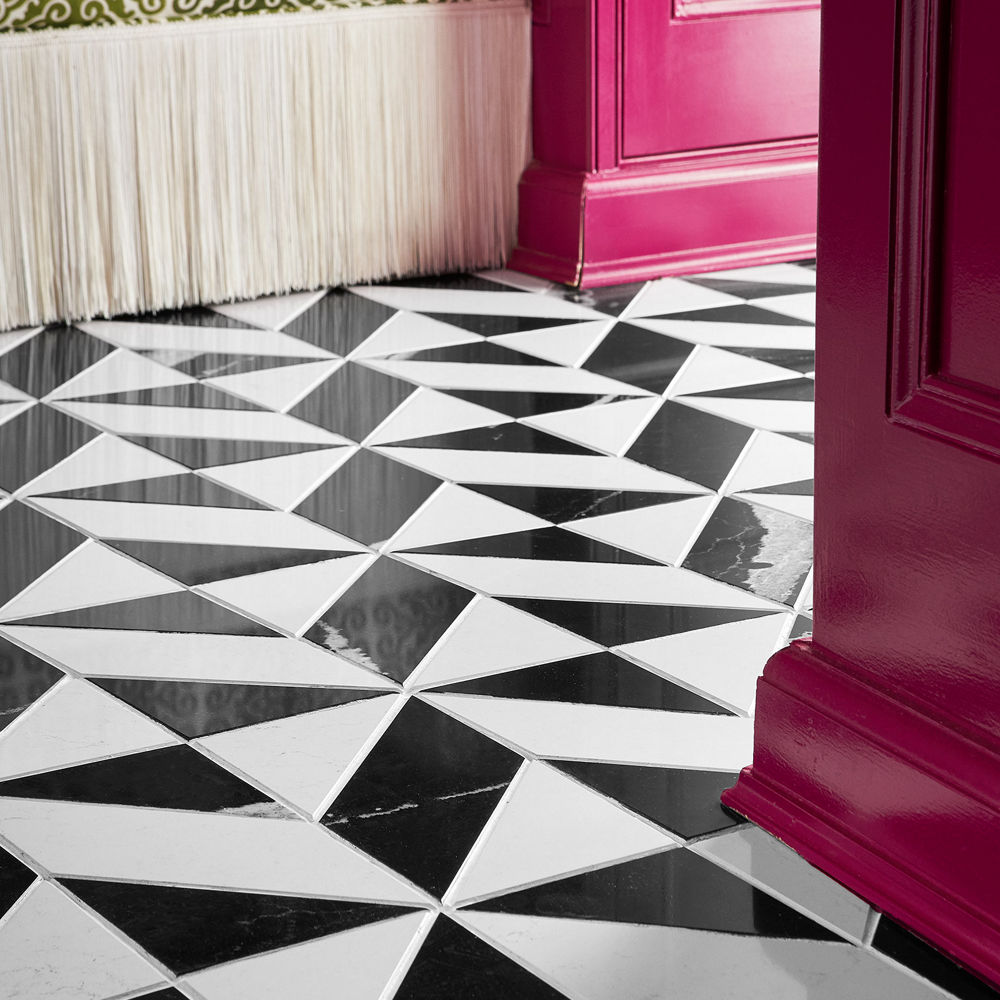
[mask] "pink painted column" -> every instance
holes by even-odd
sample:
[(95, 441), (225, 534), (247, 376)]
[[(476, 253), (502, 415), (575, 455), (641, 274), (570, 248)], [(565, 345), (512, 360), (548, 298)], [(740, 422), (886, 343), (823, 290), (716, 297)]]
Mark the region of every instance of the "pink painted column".
[(558, 281), (586, 287), (708, 269), (810, 257), (815, 247), (819, 0), (535, 0), (533, 11), (533, 134), (535, 159), (521, 178), (519, 239), (509, 266)]

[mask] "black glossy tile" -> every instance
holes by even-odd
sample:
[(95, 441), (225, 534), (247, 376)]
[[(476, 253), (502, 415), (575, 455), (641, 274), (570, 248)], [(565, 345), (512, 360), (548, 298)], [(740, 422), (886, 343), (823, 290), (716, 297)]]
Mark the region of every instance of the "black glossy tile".
[(815, 437), (814, 433), (808, 432), (790, 432), (786, 431), (781, 433), (785, 436), (811, 445), (815, 445)]
[(509, 485), (489, 485), (469, 484), (467, 488), (552, 522), (565, 523), (580, 519), (634, 510), (652, 506), (690, 499), (692, 494), (686, 494), (617, 490), (599, 490)]
[(268, 805), (272, 814), (278, 809), (272, 799), (186, 745), (179, 745), (121, 756), (0, 782), (0, 796), (123, 805), (209, 812), (253, 812), (248, 807)]
[(586, 655), (442, 686), (437, 691), (504, 698), (575, 703), (646, 709), (714, 714), (732, 714), (728, 710), (610, 652)]
[(77, 499), (92, 499), (144, 503), (171, 504), (248, 509), (269, 509), (258, 502), (194, 474), (180, 474), (63, 491), (49, 495)]
[(141, 323), (154, 325), (225, 328), (234, 329), (255, 329), (251, 325), (205, 307), (195, 306), (138, 314), (127, 314), (114, 317), (116, 322)]
[(0, 730), (4, 729), (23, 711), (37, 700), (54, 684), (63, 677), (63, 673), (50, 664), (0, 636)]
[(813, 401), (815, 384), (812, 379), (803, 378), (721, 389), (691, 394), (697, 397), (737, 398), (742, 399)]
[(592, 450), (519, 423), (508, 423), (487, 427), (483, 427), (409, 439), (401, 439), (394, 444), (407, 447), (445, 449), (459, 451), (495, 451), (543, 454), (592, 455), (598, 454)]
[(0, 561), (0, 605), (4, 604), (56, 563), (86, 540), (85, 536), (38, 511), (15, 501), (0, 508), (0, 536), (3, 548), (3, 557)]
[(531, 356), (485, 340), (470, 343), (425, 349), (413, 352), (399, 352), (386, 356), (392, 360), (401, 360), (427, 362), (472, 364), (508, 365), (555, 367), (554, 362)]
[(44, 404), (37, 404), (0, 425), (0, 488), (13, 492), (63, 460), (98, 435), (98, 430)]
[(338, 287), (332, 290), (284, 327), (282, 332), (338, 355), (345, 355), (367, 340), (370, 335), (395, 314), (396, 310)]
[(34, 873), (6, 850), (0, 846), (0, 919), (4, 915), (35, 879)]
[(321, 820), (328, 828), (438, 897), (448, 887), (522, 761), (520, 756), (422, 702), (413, 699), (406, 704)]
[(978, 977), (955, 963), (955, 961), (883, 914), (879, 921), (873, 941), (873, 947), (961, 1000), (996, 1000), (1000, 993)]
[[(174, 356), (163, 362), (184, 373), (199, 379), (227, 376), (315, 362), (317, 357), (294, 357), (217, 353), (199, 354), (181, 359)], [(140, 352), (157, 360), (157, 352)]]
[(589, 563), (593, 562), (641, 565), (658, 565), (655, 561), (559, 527), (555, 526), (469, 539), (417, 548), (411, 551), (428, 554), (444, 554)]
[(262, 411), (264, 407), (213, 387), (197, 382), (187, 384), (139, 390), (130, 390), (83, 397), (89, 403), (99, 403), (223, 410), (245, 410)]
[(667, 401), (657, 412), (627, 453), (628, 458), (712, 489), (717, 489), (728, 475), (753, 432), (750, 428), (672, 401)]
[(510, 286), (470, 273), (451, 272), (437, 275), (415, 276), (400, 279), (396, 278), (380, 283), (392, 287), (442, 289), (461, 291), (513, 292), (520, 291)]
[(610, 647), (732, 622), (749, 620), (771, 612), (755, 612), (709, 607), (685, 607), (579, 601), (565, 601), (531, 598), (504, 598), (506, 603), (605, 646)]
[(356, 453), (296, 508), (296, 513), (365, 544), (385, 542), (401, 527), (441, 484), (440, 479), (364, 448)]
[(683, 567), (781, 603), (791, 604), (801, 589), (812, 563), (812, 526), (809, 522), (786, 513), (732, 498), (723, 498), (684, 561)]
[(677, 848), (641, 859), (590, 872), (475, 904), (471, 909), (554, 917), (612, 921), (633, 924), (682, 927), (737, 934), (840, 942), (840, 937), (770, 896), (686, 849)]
[(326, 443), (309, 443), (260, 441), (233, 439), (217, 439), (156, 436), (127, 436), (126, 439), (165, 457), (169, 458), (192, 469), (199, 469), (320, 450), (331, 446)]
[[(547, 317), (498, 316), (483, 314), (437, 313), (424, 313), (431, 318), (488, 338), (505, 334), (553, 328), (578, 322), (574, 320)], [(517, 291), (507, 287), (504, 291)], [(546, 364), (545, 360), (536, 363)]]
[[(411, 912), (409, 908), (369, 903), (227, 891), (211, 891), (170, 886), (71, 879), (60, 879), (64, 885), (177, 975), (322, 937)], [(290, 997), (295, 995), (295, 983), (289, 982)]]
[(349, 362), (337, 370), (316, 389), (290, 411), (291, 415), (356, 441), (361, 441), (417, 389), (415, 385)]
[(545, 393), (502, 391), (441, 389), (447, 394), (493, 410), (515, 418), (534, 416), (587, 406), (592, 404), (612, 402), (631, 397), (626, 395), (614, 397), (605, 395), (570, 393)]
[(0, 379), (37, 398), (48, 394), (111, 352), (113, 348), (104, 341), (91, 336), (72, 326), (57, 325), (46, 328), (0, 356)]
[(810, 496), (814, 495), (814, 480), (809, 479), (763, 487), (755, 489), (751, 492), (763, 494), (788, 495), (799, 495)]
[(756, 347), (737, 347), (727, 346), (725, 350), (732, 353), (762, 361), (782, 367), (801, 372), (812, 372), (815, 367), (815, 352), (811, 350), (799, 350)]
[(347, 658), (376, 669), (400, 682), (404, 681), (472, 599), (471, 591), (386, 557), (381, 557), (326, 610), (306, 634), (306, 638)]
[(569, 289), (564, 292), (564, 298), (608, 315), (619, 316), (645, 286), (646, 282), (636, 282), (588, 289)]
[(813, 630), (813, 620), (810, 616), (800, 615), (796, 617), (789, 635), (789, 641), (811, 635)]
[(684, 838), (690, 838), (742, 825), (745, 820), (723, 807), (720, 800), (721, 792), (735, 785), (738, 775), (733, 773), (594, 762), (552, 761), (553, 766), (621, 803), (633, 811)]
[(693, 344), (625, 323), (618, 323), (605, 337), (583, 365), (585, 369), (658, 394), (665, 390), (694, 349)]
[(751, 299), (796, 294), (814, 290), (814, 286), (806, 284), (778, 283), (753, 280), (710, 278), (686, 278), (690, 283), (745, 299)]
[(274, 631), (190, 592), (186, 591), (120, 602), (32, 617), (23, 623), (40, 626), (113, 629), (240, 635), (275, 636)]
[(566, 1000), (565, 996), (546, 984), (522, 967), (442, 914), (437, 919), (397, 992), (393, 1000)]
[(351, 554), (340, 550), (307, 550), (264, 547), (161, 542), (138, 540), (107, 540), (107, 544), (159, 570), (172, 578), (190, 586), (296, 566), (305, 565)]
[(304, 687), (112, 678), (95, 678), (93, 682), (106, 691), (188, 739), (194, 738), (367, 699), (383, 694), (385, 690), (369, 690), (328, 687)]
[[(657, 319), (719, 323), (740, 323), (760, 325), (812, 327), (812, 323), (745, 303), (647, 317)], [(810, 291), (806, 287), (798, 291)]]
[(149, 993), (144, 993), (135, 997), (134, 1000), (188, 1000), (190, 999), (171, 986), (163, 989), (159, 989)]

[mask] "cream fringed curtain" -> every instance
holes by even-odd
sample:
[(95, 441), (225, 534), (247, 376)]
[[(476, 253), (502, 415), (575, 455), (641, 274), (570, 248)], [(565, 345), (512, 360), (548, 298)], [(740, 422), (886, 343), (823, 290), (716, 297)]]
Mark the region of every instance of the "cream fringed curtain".
[(179, 306), (426, 271), (495, 266), (515, 239), (517, 179), (529, 153), (529, 15), (521, 0), (476, 2), (262, 15), (135, 27), (85, 28), (0, 36), (0, 330), (47, 321)]

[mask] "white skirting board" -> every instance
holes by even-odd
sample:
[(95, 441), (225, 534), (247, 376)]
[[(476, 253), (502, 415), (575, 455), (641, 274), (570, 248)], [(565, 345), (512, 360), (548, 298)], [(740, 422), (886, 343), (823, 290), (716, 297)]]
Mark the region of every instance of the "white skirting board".
[(522, 0), (469, 0), (465, 2), (260, 15), (133, 27), (64, 29), (0, 37), (0, 330), (46, 322), (222, 301), (412, 273), (497, 266), (515, 241), (517, 181), (529, 155), (530, 15)]

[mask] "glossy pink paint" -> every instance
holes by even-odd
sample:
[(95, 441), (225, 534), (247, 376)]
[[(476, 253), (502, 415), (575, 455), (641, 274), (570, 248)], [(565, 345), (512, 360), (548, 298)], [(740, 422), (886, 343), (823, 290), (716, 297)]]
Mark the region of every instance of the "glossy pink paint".
[(819, 227), (815, 636), (771, 657), (760, 683), (753, 765), (723, 800), (774, 832), (823, 869), (983, 976), (1000, 986), (1000, 870), (995, 857), (1000, 820), (1000, 544), (997, 517), (1000, 478), (1000, 364), (995, 330), (1000, 291), (1000, 258), (994, 249), (1000, 202), (995, 181), (1000, 140), (984, 109), (1000, 82), (992, 41), (1000, 30), (1000, 6), (954, 0), (905, 0), (866, 7), (864, 33), (857, 30), (857, 8), (843, 0), (828, 0), (824, 8)]
[(815, 246), (816, 131), (818, 71), (818, 0), (535, 0), (533, 19), (533, 134), (535, 159), (521, 180), (519, 241), (509, 265), (552, 279), (586, 287), (677, 273), (811, 256)]

